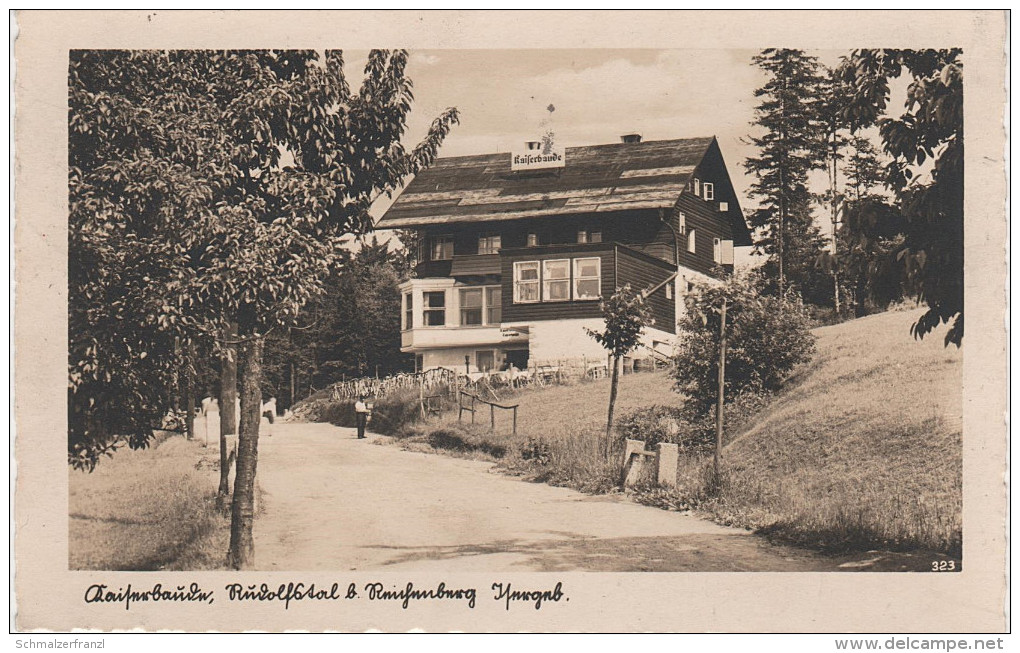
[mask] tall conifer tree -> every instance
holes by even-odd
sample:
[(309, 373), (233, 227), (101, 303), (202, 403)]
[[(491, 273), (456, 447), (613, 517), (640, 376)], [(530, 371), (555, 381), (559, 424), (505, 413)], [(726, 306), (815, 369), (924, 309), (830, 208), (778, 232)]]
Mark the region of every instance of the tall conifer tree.
[(754, 93), (760, 99), (753, 124), (764, 131), (758, 136), (752, 136), (749, 141), (758, 148), (759, 154), (746, 160), (743, 167), (757, 178), (751, 189), (751, 195), (759, 200), (759, 206), (749, 217), (750, 226), (758, 230), (756, 250), (769, 257), (764, 269), (766, 275), (774, 279), (777, 293), (783, 296), (790, 285), (798, 286), (806, 294), (814, 294), (821, 280), (814, 264), (824, 244), (818, 227), (814, 225), (811, 211), (812, 197), (807, 185), (809, 171), (824, 168), (825, 147), (823, 126), (819, 119), (819, 104), (824, 82), (817, 59), (799, 50), (769, 48), (755, 56), (752, 61), (766, 73), (767, 82)]

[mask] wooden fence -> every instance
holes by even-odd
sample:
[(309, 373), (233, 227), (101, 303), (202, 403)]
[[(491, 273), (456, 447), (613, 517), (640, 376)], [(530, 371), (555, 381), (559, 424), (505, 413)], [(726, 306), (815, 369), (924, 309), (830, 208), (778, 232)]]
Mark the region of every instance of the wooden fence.
[(437, 368), (419, 373), (403, 373), (387, 377), (382, 379), (372, 378), (353, 379), (336, 383), (330, 387), (330, 395), (333, 400), (353, 399), (364, 395), (378, 398), (399, 389), (412, 388), (427, 392), (443, 386), (453, 389), (459, 387), (457, 374), (451, 370), (443, 368)]

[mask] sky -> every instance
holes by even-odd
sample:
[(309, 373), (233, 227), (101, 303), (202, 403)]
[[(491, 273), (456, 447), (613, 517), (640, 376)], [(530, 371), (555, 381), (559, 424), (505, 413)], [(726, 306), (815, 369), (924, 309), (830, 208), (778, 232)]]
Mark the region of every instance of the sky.
[[(741, 163), (756, 150), (748, 142), (757, 101), (753, 91), (765, 83), (764, 74), (751, 63), (755, 50), (635, 49), (492, 50), (413, 50), (406, 70), (414, 85), (415, 102), (408, 122), (407, 141), (414, 144), (425, 134), (431, 121), (450, 105), (459, 109), (461, 123), (454, 127), (441, 148), (440, 157), (506, 152), (542, 135), (542, 121), (551, 118), (547, 106), (554, 105), (551, 120), (558, 144), (567, 147), (619, 142), (619, 135), (638, 132), (646, 141), (716, 135), (743, 210), (755, 206), (747, 194), (753, 179), (744, 172)], [(356, 84), (365, 54), (350, 52), (348, 56), (350, 84)], [(834, 66), (845, 51), (810, 51), (824, 64)], [(380, 216), (391, 202), (381, 201), (372, 211)], [(747, 251), (739, 253), (738, 262), (750, 255)], [(825, 174), (820, 172), (819, 181), (824, 183)]]

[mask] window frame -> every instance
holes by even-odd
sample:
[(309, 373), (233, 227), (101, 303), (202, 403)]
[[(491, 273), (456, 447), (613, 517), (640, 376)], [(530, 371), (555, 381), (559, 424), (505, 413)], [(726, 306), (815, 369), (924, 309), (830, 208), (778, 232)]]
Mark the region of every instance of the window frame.
[[(541, 301), (546, 302), (567, 302), (572, 301), (571, 274), (571, 258), (558, 258), (556, 259), (545, 259), (541, 261)], [(566, 273), (566, 278), (559, 278), (549, 279), (547, 273), (547, 269), (549, 265), (556, 263), (565, 263)], [(567, 288), (566, 297), (562, 299), (556, 299), (550, 298), (549, 288), (551, 283), (565, 283)]]
[(707, 201), (713, 201), (715, 197), (714, 192), (714, 182), (703, 182), (702, 186), (703, 190), (703, 198)]
[(405, 331), (413, 329), (414, 301), (413, 302), (414, 292), (406, 292), (404, 295), (404, 310), (403, 314), (404, 318), (404, 326), (403, 330)]
[(692, 188), (693, 194), (699, 197), (701, 196), (701, 183), (699, 178), (695, 177), (692, 180)]
[[(446, 298), (446, 289), (440, 289), (438, 290), (424, 290), (422, 293), (422, 328), (445, 328), (448, 326), (446, 318), (446, 313), (448, 308)], [(427, 295), (436, 295), (440, 293), (443, 297), (443, 307), (438, 307), (430, 306)], [(427, 314), (441, 312), (443, 316), (443, 324), (428, 324)]]
[[(428, 238), (428, 252), (430, 261), (441, 261), (452, 260), (455, 254), (454, 237), (450, 234), (437, 234)], [(448, 241), (449, 245), (449, 257), (436, 257), (436, 244), (440, 241)], [(445, 247), (443, 249), (445, 252)]]
[(729, 211), (729, 207), (728, 206), (729, 202), (725, 201), (720, 201), (718, 207), (719, 207), (719, 211), (724, 213)]
[[(479, 235), (478, 238), (478, 255), (496, 255), (501, 249), (501, 233), (487, 232)], [(483, 241), (489, 241), (488, 245), (485, 252), (482, 251), (482, 247)], [(495, 246), (493, 247), (492, 242), (494, 238), (495, 242)]]
[[(602, 295), (601, 257), (578, 257), (571, 259), (571, 299), (574, 301), (601, 301)], [(597, 280), (598, 292), (596, 296), (581, 296), (578, 287), (578, 281), (589, 281), (592, 280)], [(596, 276), (587, 275), (582, 276), (579, 269), (583, 262), (595, 261), (596, 267)]]
[(720, 264), (722, 263), (722, 250), (721, 239), (717, 237), (713, 237), (713, 259), (715, 263)]
[[(483, 295), (484, 311), (483, 316), (484, 324), (489, 326), (502, 324), (502, 285), (495, 285), (493, 286), (484, 286)], [(492, 291), (499, 291), (499, 301), (494, 304), (491, 301), (491, 295)], [(498, 319), (493, 320), (491, 312), (494, 308), (499, 311)]]
[[(518, 304), (528, 304), (541, 302), (541, 262), (538, 260), (528, 260), (526, 261), (514, 261), (513, 266), (513, 303)], [(534, 284), (538, 290), (535, 294), (535, 299), (522, 299), (520, 293), (520, 287), (525, 284), (530, 285)], [(520, 277), (520, 272), (524, 266), (535, 265), (536, 278), (522, 281)]]
[[(469, 286), (459, 288), (458, 298), (459, 302), (459, 326), (464, 327), (480, 327), (485, 326), (485, 286)], [(479, 302), (477, 306), (466, 306), (464, 301), (465, 293), (479, 292)], [(467, 323), (465, 319), (465, 311), (477, 311), (478, 319), (478, 323)]]
[(688, 231), (688, 236), (687, 251), (692, 254), (696, 254), (696, 229), (692, 229)]
[(686, 215), (682, 212), (678, 212), (678, 233), (683, 234), (685, 233), (687, 228), (686, 221)]
[(588, 228), (579, 229), (577, 233), (577, 244), (583, 244), (602, 243), (602, 229), (596, 230)]
[(535, 247), (539, 246), (539, 240), (537, 232), (528, 232), (526, 238), (526, 247)]

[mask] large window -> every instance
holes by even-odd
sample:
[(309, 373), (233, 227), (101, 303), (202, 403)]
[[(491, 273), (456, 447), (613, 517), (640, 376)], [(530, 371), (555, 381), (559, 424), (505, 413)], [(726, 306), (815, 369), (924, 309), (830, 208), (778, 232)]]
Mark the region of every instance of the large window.
[(540, 300), (539, 293), (540, 288), (539, 275), (539, 265), (538, 261), (520, 261), (514, 263), (514, 302), (521, 303), (537, 302)]
[(586, 300), (599, 299), (601, 286), (600, 269), (600, 258), (595, 257), (573, 259), (574, 271), (574, 300)]
[(570, 259), (543, 260), (543, 301), (568, 301), (570, 297)]
[(501, 287), (496, 286), (494, 287), (489, 287), (485, 289), (486, 314), (486, 324), (493, 325), (497, 325), (501, 323)]
[(404, 312), (404, 329), (408, 330), (413, 328), (413, 293), (406, 293), (404, 296), (405, 301)]
[(479, 326), (483, 324), (483, 288), (480, 287), (476, 288), (466, 288), (460, 290), (460, 306), (461, 326)]
[(430, 260), (436, 261), (441, 260), (452, 260), (454, 253), (454, 242), (452, 236), (434, 236), (429, 241), (429, 252)]
[(445, 291), (431, 291), (423, 293), (423, 326), (444, 326), (446, 322), (445, 318), (446, 312), (446, 295)]
[(498, 234), (486, 234), (479, 237), (478, 252), (479, 255), (488, 255), (498, 253), (501, 247), (501, 236)]

